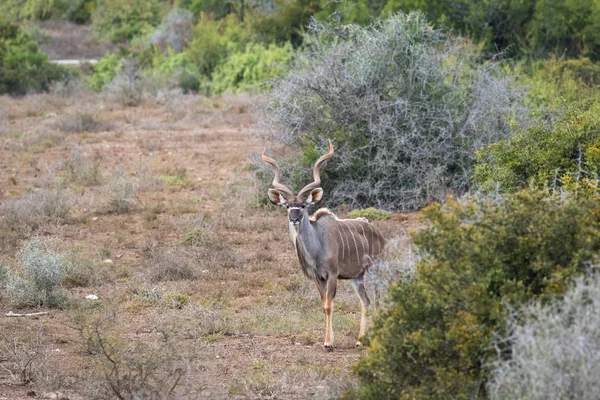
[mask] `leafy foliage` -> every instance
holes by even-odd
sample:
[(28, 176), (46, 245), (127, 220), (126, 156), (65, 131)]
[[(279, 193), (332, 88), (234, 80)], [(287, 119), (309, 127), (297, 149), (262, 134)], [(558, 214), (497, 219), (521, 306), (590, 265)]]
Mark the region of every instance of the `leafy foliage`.
[(562, 112), (567, 105), (572, 102), (597, 98), (600, 85), (600, 65), (593, 62), (588, 58), (570, 59), (557, 58), (553, 56), (545, 60), (518, 63), (514, 69), (520, 80), (529, 87), (526, 99), (526, 104), (531, 113), (542, 119), (551, 119)]
[(576, 181), (596, 187), (600, 166), (600, 104), (590, 101), (570, 105), (563, 117), (550, 123), (541, 123), (526, 129), (517, 129), (510, 140), (501, 140), (477, 152), (477, 163), (473, 177), (474, 181), (487, 190), (494, 190), (497, 184), (504, 191), (515, 191), (526, 186), (532, 181), (538, 186), (550, 186), (557, 188)]
[(562, 54), (564, 52), (572, 56), (597, 54), (600, 44), (600, 31), (598, 27), (598, 19), (594, 17), (599, 11), (600, 3), (593, 1), (569, 0), (558, 1), (548, 0), (529, 0), (521, 1), (499, 0), (472, 1), (466, 0), (446, 0), (431, 2), (416, 0), (389, 0), (384, 8), (385, 12), (422, 10), (432, 21), (445, 23), (461, 32), (467, 32), (486, 44), (487, 48), (494, 51), (499, 48), (522, 54), (532, 54), (536, 56), (544, 56), (550, 53)]
[(597, 350), (600, 345), (600, 280), (596, 273), (588, 281), (579, 277), (566, 292), (563, 297), (557, 299), (545, 307), (538, 302), (527, 306), (524, 310), (514, 313), (509, 320), (505, 330), (511, 334), (497, 341), (498, 348), (504, 348), (508, 342), (511, 349), (510, 354), (500, 356), (493, 364), (493, 369), (488, 387), (489, 397), (494, 400), (507, 399), (524, 399), (539, 400), (551, 398), (571, 398), (588, 399), (600, 397), (600, 384), (597, 367), (600, 354)]
[(118, 71), (122, 68), (123, 64), (120, 56), (113, 53), (108, 53), (99, 60), (97, 64), (93, 66), (93, 73), (88, 79), (88, 87), (95, 91), (102, 91), (108, 83), (112, 81), (117, 75)]
[(4, 22), (0, 16), (0, 94), (6, 93), (16, 95), (23, 95), (29, 92), (46, 91), (51, 83), (58, 80), (66, 79), (68, 72), (59, 66), (49, 63), (46, 55), (40, 52), (36, 43), (17, 25)]
[(216, 67), (230, 54), (237, 51), (241, 51), (249, 40), (248, 33), (235, 15), (230, 15), (223, 19), (218, 21), (211, 20), (202, 14), (193, 32), (193, 39), (189, 45), (187, 52), (188, 60), (196, 66), (201, 74), (210, 78)]
[(367, 356), (359, 361), (355, 370), (360, 380), (360, 388), (355, 394), (357, 398), (374, 399), (398, 398), (465, 399), (481, 396), (489, 372), (485, 366), (485, 361), (496, 354), (490, 346), (494, 332), (502, 332), (511, 307), (516, 307), (534, 299), (544, 302), (563, 292), (573, 277), (586, 271), (585, 262), (597, 256), (600, 250), (600, 209), (597, 201), (549, 195), (543, 191), (527, 190), (511, 195), (500, 201), (485, 199), (449, 200), (445, 206), (434, 204), (424, 209), (424, 215), (429, 221), (429, 227), (415, 234), (413, 238), (421, 256), (413, 278), (400, 281), (391, 292), (388, 306), (375, 321)]
[(274, 78), (283, 74), (284, 68), (290, 62), (292, 55), (292, 48), (289, 43), (280, 47), (272, 44), (267, 48), (259, 44), (248, 44), (243, 52), (237, 52), (232, 54), (221, 64), (216, 67), (213, 76), (213, 81), (212, 88), (215, 93), (220, 93), (229, 90), (234, 90), (257, 91), (262, 85), (266, 85)]
[[(267, 111), (266, 130), (276, 133), (275, 139), (301, 151), (303, 165), (309, 168), (321, 152), (315, 145), (331, 138), (336, 146), (336, 156), (328, 162), (323, 180), (329, 190), (328, 201), (335, 205), (345, 203), (355, 206), (368, 205), (386, 209), (418, 208), (431, 201), (444, 199), (449, 192), (459, 193), (467, 190), (474, 163), (474, 150), (508, 136), (509, 129), (505, 117), (512, 115), (517, 117), (518, 92), (511, 88), (511, 80), (500, 73), (494, 64), (477, 64), (477, 53), (468, 43), (444, 35), (430, 26), (420, 13), (394, 15), (367, 28), (357, 26), (313, 25), (313, 43), (303, 55), (298, 57), (287, 77), (276, 82)], [(297, 172), (308, 173), (297, 167)]]
[(97, 7), (94, 11), (93, 16), (93, 25), (94, 29), (99, 36), (114, 43), (122, 43), (128, 41), (137, 36), (148, 34), (161, 22), (161, 3), (157, 0), (131, 0), (127, 1), (119, 0), (98, 0)]
[(12, 21), (17, 20), (37, 20), (58, 19), (63, 18), (76, 23), (84, 23), (88, 21), (96, 4), (95, 0), (5, 0), (0, 3), (0, 14)]

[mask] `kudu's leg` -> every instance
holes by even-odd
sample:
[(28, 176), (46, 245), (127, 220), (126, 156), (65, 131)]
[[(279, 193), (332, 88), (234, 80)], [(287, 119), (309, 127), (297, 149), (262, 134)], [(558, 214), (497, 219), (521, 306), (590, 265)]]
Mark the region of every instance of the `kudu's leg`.
[(322, 304), (324, 313), (326, 317), (326, 329), (324, 347), (327, 351), (333, 351), (333, 343), (334, 337), (332, 321), (333, 305), (333, 301), (335, 297), (337, 285), (337, 277), (330, 277), (325, 280), (321, 280), (318, 282), (319, 290), (322, 295)]
[(361, 305), (361, 315), (359, 335), (358, 337), (357, 346), (361, 346), (360, 338), (366, 333), (367, 323), (366, 315), (367, 309), (370, 304), (370, 300), (365, 289), (364, 284), (363, 277), (352, 280), (352, 284), (354, 289), (356, 293), (359, 298)]

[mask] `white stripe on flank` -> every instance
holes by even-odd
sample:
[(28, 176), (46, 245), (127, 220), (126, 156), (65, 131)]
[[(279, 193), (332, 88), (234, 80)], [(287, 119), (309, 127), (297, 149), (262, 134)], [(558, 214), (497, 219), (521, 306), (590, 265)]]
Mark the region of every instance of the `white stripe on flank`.
[[(364, 228), (362, 225), (362, 224), (359, 223), (360, 228), (361, 226), (362, 234), (362, 239), (366, 241), (366, 237), (365, 233)], [(370, 254), (370, 248), (369, 250), (369, 256)]]
[(371, 233), (370, 250), (370, 255), (373, 256), (377, 253), (374, 252), (374, 243), (373, 239), (374, 233), (374, 229), (371, 225), (370, 230), (371, 228)]
[(340, 237), (342, 244), (342, 260), (344, 260), (345, 256), (345, 245), (342, 234), (341, 233), (339, 227), (337, 223), (335, 223), (336, 228)]
[(360, 263), (360, 255), (359, 257), (357, 242), (356, 242), (354, 234), (351, 229), (349, 225), (347, 225), (349, 230), (352, 235), (355, 246), (357, 257), (357, 262)]

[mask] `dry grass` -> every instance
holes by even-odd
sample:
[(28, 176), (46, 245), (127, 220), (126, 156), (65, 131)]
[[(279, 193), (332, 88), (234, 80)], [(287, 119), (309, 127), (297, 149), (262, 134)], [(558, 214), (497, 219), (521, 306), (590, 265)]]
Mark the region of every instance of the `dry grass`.
[(54, 224), (66, 221), (70, 211), (71, 206), (69, 200), (60, 186), (50, 186), (31, 191), (25, 198), (21, 199), (11, 200), (0, 206), (0, 213), (4, 215), (3, 221), (9, 229), (23, 234), (27, 234), (47, 224)]
[(56, 127), (59, 131), (67, 133), (91, 133), (105, 131), (110, 131), (114, 126), (108, 122), (100, 121), (97, 116), (89, 112), (79, 112), (74, 115), (70, 115), (63, 117), (56, 123)]

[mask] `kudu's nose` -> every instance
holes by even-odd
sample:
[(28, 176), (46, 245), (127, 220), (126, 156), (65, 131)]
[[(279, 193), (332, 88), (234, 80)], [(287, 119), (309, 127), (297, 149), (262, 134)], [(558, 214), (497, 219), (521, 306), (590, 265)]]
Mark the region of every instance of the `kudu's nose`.
[(300, 221), (301, 220), (297, 217), (290, 217), (290, 222), (294, 224), (298, 224)]

